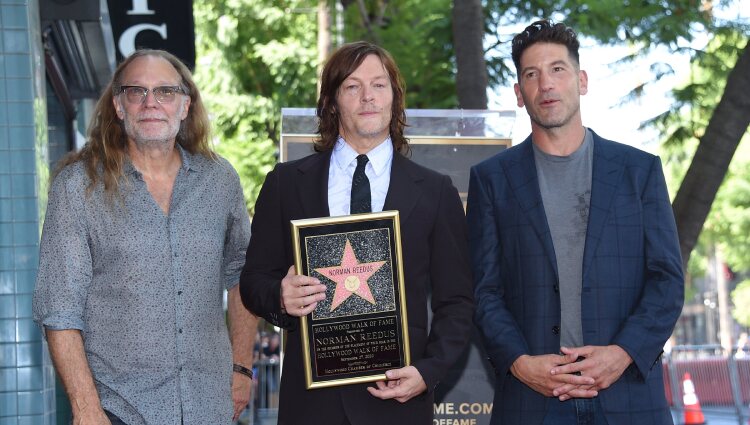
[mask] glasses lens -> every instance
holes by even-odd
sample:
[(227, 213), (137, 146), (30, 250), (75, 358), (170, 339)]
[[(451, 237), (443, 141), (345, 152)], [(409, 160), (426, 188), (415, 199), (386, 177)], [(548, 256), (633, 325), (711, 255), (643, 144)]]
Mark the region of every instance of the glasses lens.
[(129, 103), (141, 103), (146, 95), (147, 89), (142, 87), (134, 86), (123, 87), (123, 92), (124, 92)]
[(171, 103), (175, 98), (176, 93), (179, 91), (179, 87), (164, 86), (158, 87), (151, 89), (156, 99), (160, 103)]

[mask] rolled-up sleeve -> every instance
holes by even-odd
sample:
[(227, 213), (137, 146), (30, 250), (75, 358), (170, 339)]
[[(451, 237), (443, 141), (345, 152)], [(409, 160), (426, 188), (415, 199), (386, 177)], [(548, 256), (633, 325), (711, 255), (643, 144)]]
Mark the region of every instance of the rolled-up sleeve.
[(40, 261), (33, 301), (33, 316), (36, 323), (41, 327), (43, 333), (45, 327), (56, 330), (73, 329), (85, 330), (83, 319), (88, 290), (92, 276), (92, 262), (86, 228), (81, 215), (84, 199), (76, 199), (76, 194), (83, 195), (70, 186), (75, 186), (68, 177), (70, 169), (66, 169), (55, 178), (49, 193), (49, 198), (40, 246)]
[(232, 170), (231, 204), (224, 246), (223, 268), (224, 272), (224, 285), (226, 289), (230, 289), (239, 283), (240, 276), (245, 262), (246, 251), (250, 238), (250, 223), (243, 193), (239, 178), (234, 170)]

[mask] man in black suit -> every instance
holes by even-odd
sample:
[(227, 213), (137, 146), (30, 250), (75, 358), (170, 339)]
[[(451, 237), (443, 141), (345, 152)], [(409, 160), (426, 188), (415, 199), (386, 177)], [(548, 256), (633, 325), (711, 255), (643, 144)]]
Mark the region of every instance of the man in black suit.
[[(249, 310), (288, 330), (280, 394), (279, 425), (299, 424), (352, 425), (394, 423), (431, 424), (434, 388), (463, 350), (470, 334), (473, 310), (472, 287), (468, 261), (464, 212), (457, 192), (449, 178), (411, 162), (403, 155), (409, 148), (403, 133), (405, 123), (403, 82), (390, 53), (364, 41), (344, 45), (331, 56), (323, 71), (317, 110), (320, 137), (315, 144), (316, 153), (300, 160), (278, 165), (267, 177), (257, 200), (246, 264), (241, 277), (241, 293), (244, 304)], [(401, 221), (403, 261), (412, 366), (386, 371), (388, 381), (306, 390), (298, 318), (311, 312), (325, 297), (325, 286), (316, 278), (294, 274), (290, 220), (398, 209)], [(432, 321), (428, 321), (428, 293), (431, 297)]]

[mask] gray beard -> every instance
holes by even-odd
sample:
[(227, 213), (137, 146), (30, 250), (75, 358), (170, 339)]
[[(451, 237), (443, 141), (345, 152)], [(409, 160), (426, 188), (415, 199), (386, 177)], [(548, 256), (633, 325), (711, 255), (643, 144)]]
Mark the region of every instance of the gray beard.
[(164, 140), (142, 140), (138, 138), (128, 136), (134, 141), (136, 146), (139, 151), (150, 151), (155, 150), (167, 152), (171, 151), (174, 147), (175, 142), (175, 138), (168, 139)]

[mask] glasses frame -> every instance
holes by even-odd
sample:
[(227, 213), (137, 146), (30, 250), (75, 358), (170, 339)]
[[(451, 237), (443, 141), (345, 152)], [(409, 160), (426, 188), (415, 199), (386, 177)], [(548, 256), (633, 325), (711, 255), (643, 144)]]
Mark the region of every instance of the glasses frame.
[(137, 85), (123, 85), (118, 87), (116, 95), (124, 94), (126, 90), (133, 88), (141, 89), (143, 93), (141, 96), (140, 101), (134, 102), (127, 93), (125, 97), (128, 103), (136, 105), (137, 104), (143, 104), (148, 96), (149, 91), (154, 95), (154, 99), (161, 105), (173, 103), (176, 97), (169, 99), (165, 98), (161, 95), (157, 95), (157, 91), (161, 91), (165, 89), (171, 89), (180, 94), (187, 95), (186, 91), (182, 86), (176, 85), (166, 85), (149, 88)]

